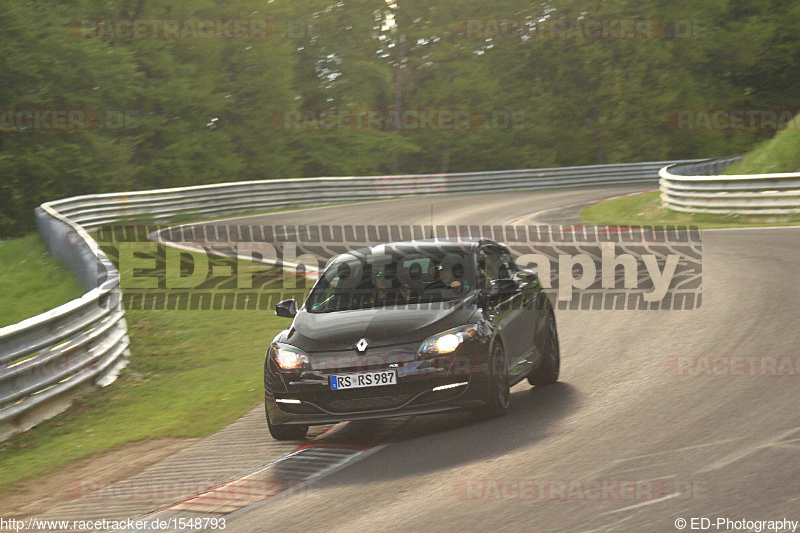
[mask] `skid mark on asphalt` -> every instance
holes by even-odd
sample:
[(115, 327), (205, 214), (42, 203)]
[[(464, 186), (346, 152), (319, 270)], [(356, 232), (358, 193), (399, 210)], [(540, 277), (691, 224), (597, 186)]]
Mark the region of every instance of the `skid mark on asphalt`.
[(675, 492), (661, 497), (645, 501), (640, 503), (609, 511), (601, 513), (601, 515), (608, 515), (637, 509), (668, 500), (676, 498), (681, 496), (681, 492)]
[(792, 428), (792, 429), (781, 432), (769, 438), (754, 445), (743, 448), (721, 458), (698, 470), (697, 473), (704, 473), (723, 468), (748, 457), (764, 449), (769, 448), (777, 447), (797, 449), (797, 445), (793, 444), (798, 439), (784, 440), (800, 432), (800, 428)]
[[(612, 460), (597, 470), (590, 474), (590, 478), (594, 479), (603, 473), (613, 469), (619, 465), (643, 459), (651, 460), (656, 457), (671, 456), (675, 454), (682, 454), (686, 452), (707, 448), (726, 445), (735, 442), (744, 440), (748, 437), (744, 436), (719, 440), (711, 442), (693, 445), (667, 450), (645, 454), (641, 454)], [(634, 465), (630, 468), (622, 471), (627, 472), (636, 470), (640, 468)], [(649, 466), (653, 464), (652, 461), (648, 461)]]
[[(667, 494), (635, 504), (599, 513), (600, 517), (617, 515), (619, 513), (630, 513), (626, 518), (637, 518), (647, 522), (649, 517), (641, 512), (646, 508), (673, 500), (687, 500), (699, 498), (701, 502), (706, 502), (706, 486), (699, 476), (723, 469), (741, 461), (745, 461), (757, 453), (766, 450), (786, 450), (795, 451), (800, 449), (800, 438), (795, 437), (800, 431), (800, 426), (776, 432), (764, 440), (753, 442), (751, 437), (741, 437), (726, 439), (651, 453), (616, 459), (594, 473), (593, 478), (603, 472), (614, 471), (614, 475), (637, 473), (642, 473), (643, 469), (651, 473), (645, 477), (663, 482), (665, 487), (670, 487), (674, 490)], [(710, 463), (707, 455), (694, 460), (695, 464), (705, 456), (704, 466), (697, 468), (689, 468), (689, 478), (682, 480), (676, 477), (670, 486), (670, 476), (653, 476), (653, 470), (673, 464), (669, 461), (653, 462), (679, 453), (683, 455), (691, 451), (706, 451), (711, 453)], [(614, 529), (615, 522), (590, 531), (609, 531)], [(716, 452), (719, 447), (730, 451), (732, 445), (736, 445), (733, 451), (723, 454)], [(677, 510), (673, 513), (677, 516), (689, 513), (686, 509)], [(715, 510), (716, 516), (725, 516), (723, 511), (731, 509)], [(630, 467), (621, 470), (615, 467), (628, 464)], [(710, 517), (715, 514), (704, 510)], [(643, 461), (647, 464), (636, 464)], [(730, 509), (739, 508), (735, 506)]]

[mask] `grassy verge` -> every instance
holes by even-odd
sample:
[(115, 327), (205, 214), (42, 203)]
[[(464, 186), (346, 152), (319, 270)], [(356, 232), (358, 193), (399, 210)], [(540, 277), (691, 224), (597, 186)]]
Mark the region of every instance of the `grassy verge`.
[(790, 216), (773, 216), (721, 215), (694, 213), (684, 213), (673, 211), (662, 206), (660, 200), (660, 193), (656, 191), (604, 201), (589, 207), (580, 212), (579, 217), (583, 222), (601, 225), (629, 225), (633, 226), (652, 225), (673, 225), (694, 226), (705, 228), (755, 227), (764, 226), (793, 225), (800, 224), (800, 215)]
[[(77, 400), (70, 409), (27, 432), (16, 435), (0, 445), (0, 492), (13, 490), (17, 482), (51, 473), (71, 462), (135, 441), (163, 438), (203, 437), (223, 428), (263, 400), (262, 369), (264, 353), (273, 336), (289, 324), (289, 320), (275, 316), (273, 310), (142, 310), (128, 309), (126, 314), (133, 355), (128, 366), (112, 386), (92, 391)], [(268, 271), (261, 280), (268, 280), (275, 275)], [(265, 282), (261, 288), (267, 289), (276, 285)], [(114, 258), (113, 250), (106, 249), (109, 257)], [(132, 272), (122, 272), (123, 279)]]
[(36, 233), (22, 237), (0, 242), (0, 315), (0, 327), (10, 325), (39, 314), (79, 297), (85, 292), (78, 281), (62, 262), (50, 256), (43, 241)]
[(800, 172), (800, 114), (786, 128), (780, 131), (772, 138), (759, 144), (738, 163), (726, 169), (724, 174), (751, 174)]
[(289, 323), (266, 311), (198, 311), (130, 311), (126, 313), (134, 356), (117, 381), (110, 387), (93, 391), (77, 400), (69, 410), (28, 432), (16, 435), (0, 446), (0, 491), (12, 489), (15, 483), (24, 479), (47, 474), (72, 461), (134, 441), (167, 437), (202, 437), (221, 429), (263, 400), (262, 366), (265, 349), (273, 336)]
[[(276, 333), (289, 325), (289, 320), (276, 317), (272, 309), (258, 311), (236, 310), (177, 310), (151, 311), (128, 309), (126, 315), (133, 354), (128, 366), (112, 386), (92, 391), (76, 400), (70, 409), (29, 431), (12, 437), (0, 445), (0, 493), (13, 490), (19, 482), (49, 474), (73, 462), (133, 442), (151, 439), (207, 436), (226, 426), (263, 400), (263, 358), (268, 344)], [(25, 288), (18, 291), (26, 296), (34, 293), (33, 286), (37, 282), (50, 289), (54, 279), (50, 272), (29, 272)], [(5, 271), (15, 270), (12, 259), (33, 246), (22, 243), (1, 250)], [(225, 218), (264, 214), (264, 210), (221, 217), (181, 216), (169, 223), (211, 221)], [(275, 272), (269, 269), (254, 281), (255, 290), (275, 288)], [(45, 311), (60, 303), (50, 299), (44, 304), (41, 295), (31, 299), (31, 305), (39, 305), (36, 312)], [(13, 307), (8, 294), (0, 295), (3, 313)], [(21, 284), (15, 278), (0, 278), (0, 286), (7, 287)], [(225, 266), (231, 259), (211, 258), (209, 263)], [(150, 222), (146, 218), (125, 220), (119, 225)], [(116, 260), (115, 250), (105, 246), (110, 259)], [(122, 279), (132, 279), (132, 271), (122, 271)], [(64, 268), (64, 278), (72, 283), (73, 276)], [(303, 207), (286, 207), (269, 213), (294, 210)], [(236, 262), (231, 269), (235, 272), (243, 262)], [(79, 286), (75, 297), (83, 293)], [(36, 242), (32, 235), (26, 242)]]
[[(583, 222), (602, 225), (680, 225), (707, 228), (756, 227), (764, 226), (795, 225), (800, 224), (800, 215), (724, 215), (701, 213), (684, 213), (671, 210), (661, 206), (660, 192), (651, 192), (604, 201), (584, 209), (579, 216)], [(776, 134), (773, 138), (758, 145), (738, 163), (727, 168), (724, 174), (752, 174), (796, 172), (800, 171), (800, 123), (799, 114), (791, 124)]]

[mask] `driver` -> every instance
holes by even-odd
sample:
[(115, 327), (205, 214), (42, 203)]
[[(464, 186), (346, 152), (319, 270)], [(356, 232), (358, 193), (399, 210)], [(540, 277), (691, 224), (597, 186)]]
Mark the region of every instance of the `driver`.
[(445, 265), (440, 267), (439, 277), (446, 287), (454, 293), (459, 294), (463, 293), (464, 288), (463, 284), (464, 268), (459, 262), (452, 265)]

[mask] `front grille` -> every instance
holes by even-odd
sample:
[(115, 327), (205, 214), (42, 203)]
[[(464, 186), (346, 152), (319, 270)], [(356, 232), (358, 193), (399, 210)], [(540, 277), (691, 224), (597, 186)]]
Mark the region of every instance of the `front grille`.
[(318, 415), (329, 414), (340, 415), (387, 411), (404, 407), (421, 407), (448, 401), (462, 395), (467, 387), (459, 387), (433, 392), (432, 388), (441, 385), (446, 385), (454, 381), (452, 377), (412, 380), (399, 384), (386, 387), (382, 387), (335, 390), (324, 389), (318, 386), (313, 390), (294, 390), (292, 396), (302, 400), (301, 404), (277, 403), (278, 408), (283, 412), (298, 415)]
[(390, 409), (400, 407), (409, 401), (415, 395), (411, 394), (397, 394), (395, 395), (387, 395), (381, 396), (330, 400), (326, 402), (321, 402), (320, 406), (331, 412), (340, 413), (371, 411)]

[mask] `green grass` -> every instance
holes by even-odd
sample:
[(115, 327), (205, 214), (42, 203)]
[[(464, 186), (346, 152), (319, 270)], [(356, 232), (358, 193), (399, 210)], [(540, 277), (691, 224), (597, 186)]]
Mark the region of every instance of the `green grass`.
[(772, 138), (759, 144), (738, 163), (726, 169), (724, 174), (752, 174), (800, 172), (800, 114), (785, 128), (780, 131)]
[[(800, 215), (725, 215), (702, 213), (685, 213), (671, 210), (662, 206), (659, 192), (651, 192), (601, 202), (585, 209), (579, 215), (583, 222), (602, 225), (673, 225), (696, 226), (700, 228), (752, 227), (800, 224)], [(788, 127), (780, 131), (771, 139), (759, 145), (738, 163), (727, 168), (724, 174), (754, 174), (792, 172), (800, 172), (800, 114)]]
[[(263, 361), (265, 350), (275, 334), (290, 324), (289, 320), (275, 316), (274, 310), (143, 310), (127, 309), (126, 316), (133, 355), (117, 381), (108, 387), (91, 391), (77, 399), (70, 409), (27, 432), (15, 435), (0, 445), (0, 492), (14, 490), (16, 483), (53, 472), (73, 461), (132, 442), (163, 438), (193, 438), (207, 436), (226, 426), (263, 400)], [(255, 277), (255, 290), (274, 288), (274, 267), (263, 267), (264, 273)], [(232, 264), (234, 272), (243, 262), (225, 258), (210, 258), (210, 264)], [(117, 255), (110, 243), (103, 243), (106, 252), (113, 261)], [(123, 266), (121, 273), (123, 279), (132, 275), (132, 270)], [(304, 289), (292, 290), (303, 295)]]
[(659, 192), (655, 191), (604, 201), (589, 207), (580, 212), (579, 216), (582, 222), (600, 225), (620, 225), (631, 226), (654, 225), (671, 225), (694, 226), (701, 228), (756, 227), (761, 226), (794, 225), (800, 224), (800, 215), (790, 216), (774, 216), (722, 215), (678, 212), (666, 208), (661, 205)]
[(50, 256), (43, 241), (37, 234), (31, 234), (26, 236), (0, 242), (0, 315), (0, 327), (10, 325), (39, 314), (79, 297), (85, 292), (75, 277), (61, 261)]
[[(128, 309), (126, 315), (132, 351), (130, 362), (111, 386), (91, 391), (77, 399), (67, 411), (38, 425), (30, 431), (15, 435), (0, 445), (0, 492), (12, 491), (22, 481), (47, 475), (70, 463), (132, 442), (163, 438), (195, 438), (210, 435), (234, 421), (263, 400), (263, 358), (268, 344), (275, 334), (289, 325), (289, 320), (275, 316), (273, 308), (261, 311), (227, 310), (216, 311), (200, 310), (149, 311)], [(30, 281), (22, 293), (31, 292), (34, 282), (46, 287), (53, 283), (53, 275), (45, 271), (29, 274)], [(276, 287), (265, 280), (275, 279), (274, 267), (265, 267), (263, 275), (255, 275), (254, 289)], [(6, 255), (18, 262), (19, 250), (29, 250), (31, 246), (18, 244), (3, 255), (6, 272), (15, 264)], [(113, 261), (118, 260), (112, 243), (100, 243)], [(230, 259), (211, 257), (209, 264), (230, 265)], [(19, 283), (6, 275), (2, 282), (3, 287)], [(132, 270), (122, 268), (121, 279), (131, 279)], [(57, 304), (52, 300), (39, 306), (42, 312)], [(7, 312), (9, 300), (1, 300), (3, 312)], [(294, 210), (298, 207), (287, 207), (273, 212)], [(65, 270), (65, 279), (73, 281), (71, 274)], [(264, 214), (256, 211), (235, 216)], [(135, 223), (133, 218), (119, 225)], [(35, 235), (25, 241), (35, 243)], [(303, 288), (291, 292), (305, 293)]]
[(92, 391), (76, 400), (72, 407), (60, 415), (44, 422), (32, 430), (14, 436), (0, 446), (0, 491), (12, 490), (17, 481), (50, 473), (72, 461), (134, 441), (171, 437), (203, 437), (221, 429), (263, 400), (262, 369), (264, 353), (274, 334), (288, 325), (289, 320), (276, 317), (272, 311), (130, 311), (126, 312), (133, 354), (128, 366), (112, 386)]

